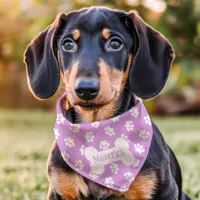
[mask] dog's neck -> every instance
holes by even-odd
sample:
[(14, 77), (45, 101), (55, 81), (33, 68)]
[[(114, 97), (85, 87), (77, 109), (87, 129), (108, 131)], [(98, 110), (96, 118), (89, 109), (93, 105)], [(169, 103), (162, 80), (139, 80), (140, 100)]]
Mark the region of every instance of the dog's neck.
[(112, 102), (100, 108), (96, 109), (86, 109), (79, 107), (73, 107), (68, 110), (67, 109), (66, 115), (69, 121), (73, 122), (71, 123), (89, 122), (102, 120), (110, 118), (121, 114), (125, 112), (129, 109), (134, 105), (134, 100), (132, 92), (127, 88), (129, 87), (125, 87), (123, 92), (119, 98)]

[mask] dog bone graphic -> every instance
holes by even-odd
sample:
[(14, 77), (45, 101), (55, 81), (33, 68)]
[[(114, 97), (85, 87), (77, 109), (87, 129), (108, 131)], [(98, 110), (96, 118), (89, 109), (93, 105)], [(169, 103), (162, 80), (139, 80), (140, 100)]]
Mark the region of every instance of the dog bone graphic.
[(129, 145), (127, 141), (123, 138), (119, 138), (115, 140), (114, 147), (101, 151), (98, 152), (95, 147), (90, 146), (85, 149), (85, 154), (86, 158), (90, 161), (90, 167), (92, 171), (96, 174), (102, 174), (104, 171), (105, 165), (118, 161), (122, 161), (124, 164), (129, 165), (133, 164), (134, 160), (134, 157), (131, 151), (129, 151)]

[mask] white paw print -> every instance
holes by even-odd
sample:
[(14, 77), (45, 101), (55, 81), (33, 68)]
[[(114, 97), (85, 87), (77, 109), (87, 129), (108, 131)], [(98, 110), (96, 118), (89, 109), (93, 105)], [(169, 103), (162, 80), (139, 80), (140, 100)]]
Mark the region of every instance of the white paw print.
[(122, 139), (123, 137), (128, 143), (129, 141), (128, 136), (124, 135), (126, 134), (121, 134)]
[(80, 128), (79, 124), (70, 124), (70, 125), (69, 129), (74, 133), (78, 133), (79, 132), (79, 128)]
[(86, 138), (87, 142), (91, 143), (89, 142), (93, 142), (95, 137), (94, 136), (92, 132), (86, 132), (85, 136), (85, 140)]
[(115, 122), (119, 121), (119, 117), (121, 116), (117, 115), (119, 116), (116, 116), (112, 118), (113, 122)]
[(125, 126), (125, 127), (128, 132), (133, 130), (134, 126), (133, 122), (131, 121), (126, 121)]
[(95, 179), (100, 177), (97, 175), (93, 172), (93, 171), (90, 171), (89, 174), (90, 177), (95, 180)]
[(104, 150), (109, 148), (110, 146), (110, 144), (105, 140), (101, 141), (100, 142), (100, 149)]
[(116, 135), (115, 134), (114, 129), (112, 127), (108, 126), (104, 128), (105, 133), (110, 136)]
[(64, 141), (66, 145), (66, 146), (70, 147), (70, 148), (75, 146), (74, 139), (73, 139), (69, 137), (68, 137), (64, 139)]
[(140, 154), (144, 152), (145, 152), (145, 150), (143, 146), (144, 145), (142, 145), (138, 143), (136, 144), (134, 144), (135, 151), (139, 153)]
[(134, 177), (132, 173), (130, 172), (126, 172), (124, 175), (125, 179), (130, 182), (132, 182), (134, 179)]
[(134, 157), (134, 161), (132, 166), (134, 167), (132, 168), (135, 168), (139, 166), (139, 160), (135, 158)]
[(146, 124), (151, 125), (151, 121), (149, 115), (148, 115), (144, 117), (144, 120)]
[(67, 163), (68, 159), (69, 161), (70, 155), (65, 152), (62, 152), (61, 154), (63, 158)]
[(114, 183), (114, 181), (112, 177), (108, 177), (104, 179), (106, 180), (104, 182), (107, 187), (112, 188)]
[(140, 131), (139, 136), (143, 139), (148, 139), (150, 135), (150, 133), (145, 130), (145, 129), (141, 130)]
[(79, 150), (81, 153), (81, 155), (84, 155), (85, 153), (85, 146), (83, 145), (82, 144)]
[(56, 120), (57, 124), (64, 124), (65, 119), (62, 113), (58, 114), (57, 113), (57, 117)]
[(109, 166), (111, 170), (114, 174), (118, 174), (119, 170), (118, 164), (113, 163)]
[(98, 128), (100, 124), (98, 121), (96, 121), (92, 123), (92, 125), (94, 128)]
[(138, 117), (139, 113), (138, 108), (133, 107), (133, 108), (130, 109), (131, 115), (132, 116), (136, 118)]
[(77, 160), (75, 164), (75, 168), (77, 171), (82, 170), (83, 170), (84, 166), (84, 165), (82, 161), (83, 160)]
[(124, 186), (123, 185), (120, 189), (120, 192), (124, 192), (128, 191), (128, 187)]
[(55, 139), (57, 140), (59, 138), (60, 134), (58, 130), (59, 129), (54, 128), (53, 130), (54, 130)]

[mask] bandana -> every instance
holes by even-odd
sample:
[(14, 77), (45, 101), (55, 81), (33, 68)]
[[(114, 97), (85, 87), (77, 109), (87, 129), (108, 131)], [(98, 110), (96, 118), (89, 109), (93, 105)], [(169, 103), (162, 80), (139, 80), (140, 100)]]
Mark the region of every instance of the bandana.
[(87, 123), (73, 124), (65, 117), (65, 112), (62, 108), (62, 101), (64, 100), (66, 93), (57, 101), (57, 117), (54, 128), (54, 135), (62, 156), (66, 163), (75, 171), (88, 179), (106, 187), (122, 192), (126, 192), (140, 171), (147, 157), (151, 143), (153, 132), (150, 118), (145, 107), (141, 101), (137, 100), (136, 104), (129, 110), (122, 114), (109, 119)]

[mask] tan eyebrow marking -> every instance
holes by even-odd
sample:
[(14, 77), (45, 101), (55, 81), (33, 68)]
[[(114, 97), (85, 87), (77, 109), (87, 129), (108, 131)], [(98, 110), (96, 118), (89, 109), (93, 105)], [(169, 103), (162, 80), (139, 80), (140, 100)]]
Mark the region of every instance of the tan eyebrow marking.
[(110, 30), (106, 28), (104, 28), (102, 32), (102, 35), (104, 39), (108, 39), (110, 36)]
[(73, 35), (74, 40), (78, 40), (80, 37), (80, 31), (78, 29), (74, 29), (72, 32), (72, 37)]

